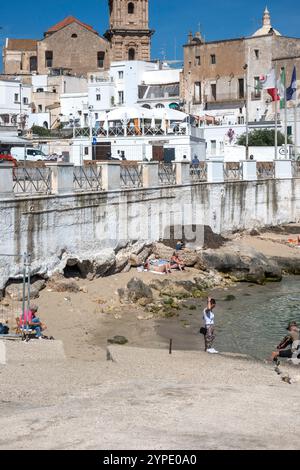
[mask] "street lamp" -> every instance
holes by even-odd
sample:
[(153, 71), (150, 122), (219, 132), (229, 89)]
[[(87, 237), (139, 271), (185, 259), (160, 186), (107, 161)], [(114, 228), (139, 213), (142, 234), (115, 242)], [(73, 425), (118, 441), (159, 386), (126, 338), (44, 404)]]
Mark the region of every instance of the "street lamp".
[(245, 99), (246, 119), (246, 160), (250, 159), (249, 158), (249, 112), (248, 93), (248, 64), (244, 64), (243, 68), (245, 72), (245, 84), (246, 94)]

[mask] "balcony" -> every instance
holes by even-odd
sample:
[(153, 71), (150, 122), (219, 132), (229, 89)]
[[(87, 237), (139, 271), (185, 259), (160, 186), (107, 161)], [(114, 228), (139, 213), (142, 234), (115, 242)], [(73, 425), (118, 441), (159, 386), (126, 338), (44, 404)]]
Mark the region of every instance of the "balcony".
[(204, 95), (204, 101), (208, 104), (218, 103), (239, 102), (244, 102), (245, 98), (244, 96), (243, 96), (237, 92), (231, 92), (229, 93), (218, 93), (214, 96)]

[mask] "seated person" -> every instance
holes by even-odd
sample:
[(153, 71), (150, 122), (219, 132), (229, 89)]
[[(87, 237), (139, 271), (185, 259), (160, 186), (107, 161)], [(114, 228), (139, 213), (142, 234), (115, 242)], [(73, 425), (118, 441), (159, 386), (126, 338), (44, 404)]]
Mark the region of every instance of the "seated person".
[[(285, 358), (293, 358), (294, 354), (296, 353), (297, 358), (300, 359), (300, 348), (299, 333), (300, 331), (296, 322), (290, 322), (287, 329), (289, 333), (277, 347), (277, 352), (272, 352), (272, 358), (274, 362), (278, 362), (278, 357)], [(297, 351), (299, 353), (297, 356)]]
[(182, 241), (178, 241), (176, 244), (176, 251), (181, 251), (184, 247), (184, 243)]
[(42, 324), (40, 320), (37, 316), (38, 307), (34, 305), (32, 307), (31, 305), (29, 311), (25, 311), (25, 314), (20, 316), (19, 327), (24, 330), (28, 329), (32, 330), (36, 332), (36, 338), (43, 338), (42, 333), (46, 328), (46, 326)]
[(172, 257), (171, 260), (171, 268), (173, 269), (177, 269), (181, 271), (183, 271), (185, 269), (185, 265), (184, 263), (179, 257), (177, 253), (178, 252), (174, 252)]

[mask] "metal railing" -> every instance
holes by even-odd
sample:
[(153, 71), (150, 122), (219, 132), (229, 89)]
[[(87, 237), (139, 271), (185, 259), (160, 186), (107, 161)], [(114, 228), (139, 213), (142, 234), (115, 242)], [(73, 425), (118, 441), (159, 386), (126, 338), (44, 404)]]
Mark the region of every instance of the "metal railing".
[(125, 164), (121, 165), (121, 169), (120, 173), (121, 177), (121, 188), (139, 188), (143, 187), (142, 165), (138, 164), (134, 164), (130, 163), (131, 164)]
[(206, 182), (207, 180), (207, 163), (205, 162), (199, 162), (199, 164), (192, 164), (190, 167), (190, 171), (191, 181), (195, 183), (200, 182)]
[(159, 184), (162, 185), (175, 185), (176, 183), (176, 166), (171, 163), (169, 164), (163, 163), (159, 163), (158, 176), (159, 174)]
[(97, 165), (89, 165), (82, 167), (74, 167), (73, 177), (74, 185), (74, 191), (100, 191), (103, 189), (102, 182), (102, 167)]
[(43, 167), (18, 167), (13, 169), (13, 189), (16, 194), (31, 194), (51, 194), (52, 189), (51, 178), (51, 169)]
[(298, 161), (293, 161), (292, 164), (292, 174), (294, 178), (300, 178), (300, 159), (299, 161), (297, 160)]
[(224, 163), (224, 180), (227, 181), (238, 181), (243, 179), (243, 168), (241, 163), (239, 162), (232, 162), (228, 163)]
[(266, 179), (271, 179), (275, 178), (275, 163), (273, 162), (257, 162), (257, 177), (259, 180)]

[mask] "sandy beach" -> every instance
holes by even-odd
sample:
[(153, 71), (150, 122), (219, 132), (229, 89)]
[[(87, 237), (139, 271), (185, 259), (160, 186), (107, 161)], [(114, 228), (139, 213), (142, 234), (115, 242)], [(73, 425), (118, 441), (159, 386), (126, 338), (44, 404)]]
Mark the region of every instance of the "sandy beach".
[[(179, 350), (178, 341), (171, 356), (168, 350), (168, 338), (158, 335), (157, 319), (149, 317), (142, 307), (120, 304), (117, 290), (125, 286), (132, 277), (140, 277), (147, 284), (161, 276), (133, 271), (91, 281), (81, 279), (77, 281), (81, 289), (78, 293), (56, 292), (47, 286), (35, 302), (39, 307), (41, 317), (48, 327), (48, 334), (63, 342), (66, 358), (57, 362), (37, 361), (33, 365), (22, 359), (22, 349), (29, 345), (19, 342), (20, 362), (0, 366), (1, 449), (212, 449), (298, 449), (300, 440), (300, 407), (299, 403), (300, 377), (299, 367), (282, 366), (282, 376), (277, 375), (272, 364), (229, 355), (209, 356), (203, 352), (202, 338), (193, 331), (182, 330), (182, 336), (188, 333), (194, 342), (190, 351)], [(266, 233), (258, 237), (240, 236), (238, 242), (252, 245), (270, 256), (280, 253), (285, 257), (299, 256), (296, 248), (287, 246), (280, 235)], [(109, 346), (111, 360), (107, 361), (107, 340), (116, 335), (124, 335), (128, 340), (127, 346)], [(190, 269), (184, 273), (172, 273), (172, 279), (188, 280), (195, 275), (195, 270)], [(292, 384), (281, 381), (286, 374), (290, 376)]]

